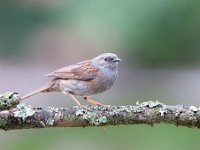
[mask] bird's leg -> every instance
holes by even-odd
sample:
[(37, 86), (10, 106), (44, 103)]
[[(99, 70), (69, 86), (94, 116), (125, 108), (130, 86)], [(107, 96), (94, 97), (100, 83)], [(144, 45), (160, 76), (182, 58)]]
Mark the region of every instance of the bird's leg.
[(86, 109), (87, 110), (91, 111), (91, 109), (83, 105), (77, 100), (75, 96), (69, 93), (69, 95), (75, 102), (78, 106), (82, 106), (81, 107)]
[(89, 97), (84, 97), (84, 100), (94, 105), (100, 106), (104, 105), (103, 104), (94, 100), (87, 98)]

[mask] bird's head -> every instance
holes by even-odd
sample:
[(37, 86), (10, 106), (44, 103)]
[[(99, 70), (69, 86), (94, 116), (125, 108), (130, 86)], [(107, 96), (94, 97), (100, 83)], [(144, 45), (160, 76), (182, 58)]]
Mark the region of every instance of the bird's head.
[(92, 59), (93, 64), (98, 66), (101, 67), (113, 68), (117, 67), (118, 62), (122, 61), (120, 60), (122, 59), (119, 59), (117, 55), (112, 53), (105, 53), (103, 54), (102, 54)]

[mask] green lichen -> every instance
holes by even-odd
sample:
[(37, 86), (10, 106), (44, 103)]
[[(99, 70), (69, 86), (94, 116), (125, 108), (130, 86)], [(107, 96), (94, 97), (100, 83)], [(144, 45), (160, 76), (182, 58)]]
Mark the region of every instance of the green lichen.
[(98, 109), (98, 108), (102, 111), (104, 111), (116, 109), (116, 106), (107, 105), (104, 105), (100, 106), (94, 106), (92, 107)]
[(128, 107), (126, 106), (121, 106), (118, 110), (118, 111), (125, 112), (129, 113), (133, 111)]
[(158, 101), (154, 101), (156, 102), (152, 101), (149, 101), (141, 103), (140, 103), (137, 101), (136, 105), (143, 107), (148, 107), (153, 108), (159, 106), (163, 106), (163, 103), (162, 103)]
[(0, 110), (7, 110), (11, 108), (16, 107), (17, 104), (19, 104), (20, 96), (19, 97), (18, 93), (12, 92), (7, 92), (3, 94), (0, 94)]
[(103, 124), (107, 122), (107, 120), (106, 116), (102, 116), (97, 114), (97, 113), (94, 112), (92, 113), (83, 114), (83, 119), (87, 120), (88, 121), (92, 124), (95, 125), (99, 125)]
[(196, 111), (198, 112), (196, 113), (199, 118), (200, 118), (200, 111)]
[(194, 112), (197, 112), (199, 109), (198, 108), (194, 106), (190, 106), (189, 109)]
[(24, 122), (26, 118), (31, 116), (35, 113), (34, 109), (29, 106), (26, 105), (22, 103), (18, 105), (17, 106), (17, 110), (12, 113), (14, 113), (14, 117), (21, 118), (22, 118), (22, 119)]
[(175, 113), (175, 117), (178, 117), (180, 115), (180, 111), (176, 110)]
[(67, 110), (67, 108), (62, 108), (48, 107), (47, 112), (48, 110), (49, 114), (47, 117), (49, 118), (46, 120), (44, 120), (46, 121), (41, 123), (44, 124), (46, 126), (53, 126), (55, 124), (55, 120), (60, 120), (64, 119), (64, 114), (62, 113), (63, 111), (66, 112)]
[(54, 119), (50, 118), (48, 118), (47, 122), (46, 120), (46, 125), (49, 126), (53, 126), (54, 124)]
[(105, 105), (99, 107), (101, 108), (100, 111), (106, 111), (109, 115), (113, 116), (114, 115), (118, 115), (119, 113), (117, 106)]
[(87, 120), (90, 124), (95, 125), (102, 125), (106, 123), (108, 121), (106, 116), (103, 116), (102, 114), (95, 111), (89, 111), (84, 109), (80, 107), (77, 108), (79, 109), (77, 109), (75, 114), (77, 114), (75, 115), (83, 118), (81, 119)]
[(82, 116), (85, 112), (81, 109), (79, 109), (75, 112), (76, 116)]
[(142, 112), (144, 109), (144, 108), (137, 106), (136, 106), (134, 110), (133, 108), (133, 112), (138, 113)]
[(0, 127), (4, 127), (7, 122), (5, 118), (0, 118)]
[(45, 123), (42, 121), (39, 122), (42, 127), (46, 127)]
[(185, 109), (182, 107), (184, 106), (178, 105), (173, 109), (175, 110), (171, 109), (175, 112), (175, 117), (177, 117), (183, 113), (184, 111), (185, 113)]
[(162, 108), (161, 107), (159, 111), (162, 118), (163, 116), (164, 118), (164, 116), (166, 112), (166, 110)]

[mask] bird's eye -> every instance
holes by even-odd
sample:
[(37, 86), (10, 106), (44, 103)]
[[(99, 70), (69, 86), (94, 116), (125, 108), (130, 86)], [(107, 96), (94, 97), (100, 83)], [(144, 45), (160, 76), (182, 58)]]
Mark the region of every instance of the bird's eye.
[(104, 59), (105, 61), (110, 62), (113, 60), (111, 57), (108, 57)]
[(103, 59), (106, 61), (108, 61), (108, 58)]

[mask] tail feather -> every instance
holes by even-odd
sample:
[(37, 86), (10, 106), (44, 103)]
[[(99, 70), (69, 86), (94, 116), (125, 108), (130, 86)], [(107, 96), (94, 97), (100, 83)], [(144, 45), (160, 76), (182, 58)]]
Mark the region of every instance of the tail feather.
[(53, 85), (53, 82), (50, 82), (46, 84), (35, 90), (20, 98), (20, 100), (23, 100), (28, 98), (39, 93), (44, 92), (48, 92)]

